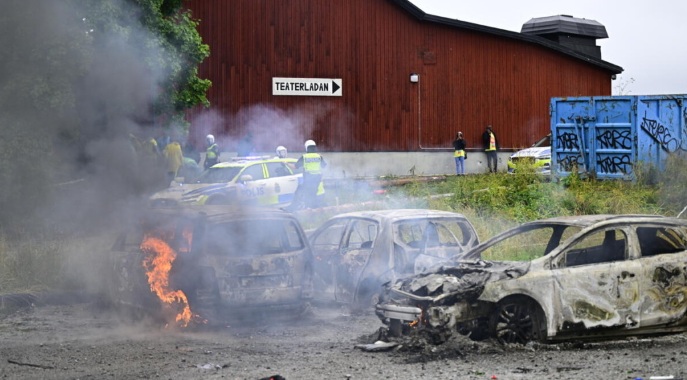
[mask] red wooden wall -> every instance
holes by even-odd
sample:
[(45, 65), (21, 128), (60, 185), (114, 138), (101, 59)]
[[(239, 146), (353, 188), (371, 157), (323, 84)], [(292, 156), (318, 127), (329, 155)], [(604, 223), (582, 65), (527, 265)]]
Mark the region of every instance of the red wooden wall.
[[(560, 96), (611, 95), (611, 71), (532, 43), (457, 27), (419, 21), (410, 13), (388, 0), (193, 0), (188, 3), (195, 17), (201, 20), (199, 30), (204, 42), (210, 44), (211, 56), (201, 66), (200, 75), (214, 82), (209, 92), (210, 109), (196, 109), (188, 113), (193, 139), (200, 142), (206, 133), (214, 133), (227, 150), (232, 150), (236, 140), (251, 131), (258, 150), (270, 151), (283, 144), (290, 150), (302, 151), (303, 140), (314, 139), (322, 151), (418, 151), (428, 148), (449, 148), (457, 130), (463, 131), (470, 149), (481, 147), (481, 135), (486, 125), (492, 124), (503, 148), (522, 148), (530, 145), (549, 132), (549, 98)], [(342, 78), (343, 97), (272, 96), (272, 77), (317, 78)], [(410, 83), (410, 73), (420, 74), (420, 83)]]

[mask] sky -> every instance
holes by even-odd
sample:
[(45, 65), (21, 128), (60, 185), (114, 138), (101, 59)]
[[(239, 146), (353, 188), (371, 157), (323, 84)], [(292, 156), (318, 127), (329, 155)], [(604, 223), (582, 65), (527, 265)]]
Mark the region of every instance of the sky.
[(597, 40), (597, 45), (601, 47), (602, 59), (625, 69), (612, 84), (614, 95), (687, 94), (687, 51), (682, 40), (687, 34), (687, 0), (624, 1), (614, 0), (579, 0), (571, 1), (549, 0), (486, 0), (482, 1), (450, 0), (409, 0), (426, 13), (511, 31), (520, 32), (522, 25), (531, 19), (562, 14), (597, 21), (606, 27), (609, 38)]

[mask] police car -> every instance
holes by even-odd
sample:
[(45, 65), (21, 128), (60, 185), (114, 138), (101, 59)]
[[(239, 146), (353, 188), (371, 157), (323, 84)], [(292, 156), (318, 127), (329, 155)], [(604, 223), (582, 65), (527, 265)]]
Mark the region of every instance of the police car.
[(298, 160), (294, 159), (255, 156), (235, 158), (230, 161), (219, 163), (204, 171), (194, 183), (182, 183), (172, 182), (171, 187), (153, 195), (150, 199), (152, 207), (167, 207), (181, 205), (222, 205), (231, 204), (254, 205), (282, 205), (292, 201), (297, 188), (302, 179), (302, 173), (298, 173), (291, 167)]
[(518, 165), (524, 163), (531, 165), (538, 173), (545, 175), (550, 175), (551, 150), (550, 141), (551, 133), (540, 140), (531, 147), (514, 153), (509, 157), (508, 164), (508, 173), (515, 173)]

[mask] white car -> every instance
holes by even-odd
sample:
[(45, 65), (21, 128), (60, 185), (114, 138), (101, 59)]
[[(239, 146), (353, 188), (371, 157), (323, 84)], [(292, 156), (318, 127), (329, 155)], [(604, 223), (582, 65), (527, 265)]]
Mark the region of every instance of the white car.
[(231, 204), (252, 205), (281, 205), (291, 203), (299, 184), (302, 180), (302, 173), (296, 173), (292, 166), (298, 160), (261, 157), (249, 157), (245, 158), (236, 158), (231, 161), (219, 163), (204, 171), (194, 183), (179, 183), (173, 182), (169, 188), (156, 193), (150, 198), (152, 207), (166, 207), (182, 205), (227, 205)]
[(531, 147), (514, 153), (509, 157), (508, 164), (508, 173), (515, 173), (518, 165), (522, 163), (526, 163), (533, 166), (539, 174), (547, 175), (551, 175), (550, 167), (551, 157), (550, 134), (540, 140)]

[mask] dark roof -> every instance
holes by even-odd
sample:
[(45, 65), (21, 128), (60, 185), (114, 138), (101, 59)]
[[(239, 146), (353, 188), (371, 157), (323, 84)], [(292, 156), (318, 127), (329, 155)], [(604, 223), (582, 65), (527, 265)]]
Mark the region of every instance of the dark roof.
[(596, 38), (609, 38), (605, 27), (597, 21), (577, 18), (566, 15), (558, 15), (554, 16), (535, 18), (531, 19), (523, 25), (521, 33), (526, 34), (540, 35), (545, 34), (555, 34), (560, 33)]
[(428, 14), (407, 0), (389, 0), (409, 12), (414, 16), (421, 21), (461, 28), (513, 39), (540, 45), (553, 50), (557, 51), (610, 71), (615, 74), (622, 73), (623, 68), (606, 61), (584, 54), (542, 37), (514, 32), (458, 20)]

